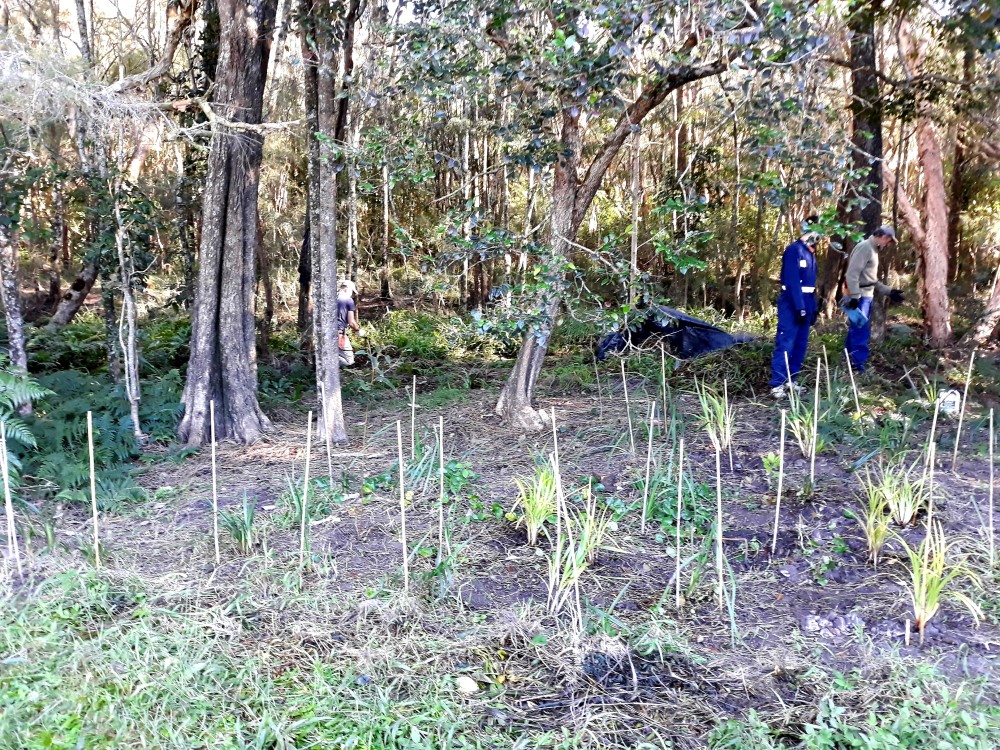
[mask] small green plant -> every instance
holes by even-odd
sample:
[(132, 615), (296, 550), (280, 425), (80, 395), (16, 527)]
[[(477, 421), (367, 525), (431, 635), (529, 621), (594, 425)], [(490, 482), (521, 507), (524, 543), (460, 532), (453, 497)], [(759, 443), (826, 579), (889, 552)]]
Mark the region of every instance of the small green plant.
[(920, 641), (923, 645), (926, 624), (937, 614), (944, 598), (948, 596), (963, 604), (977, 623), (983, 615), (978, 605), (965, 593), (955, 590), (952, 585), (955, 581), (964, 579), (977, 586), (979, 582), (978, 575), (961, 560), (952, 562), (950, 558), (954, 543), (948, 544), (941, 523), (931, 520), (924, 539), (917, 548), (910, 547), (900, 538), (910, 563), (910, 579), (906, 585), (910, 591), (915, 623), (920, 635)]
[(876, 497), (884, 500), (886, 508), (896, 523), (902, 526), (907, 526), (914, 523), (919, 513), (927, 507), (929, 499), (929, 492), (919, 459), (909, 465), (901, 458), (880, 464), (874, 471), (866, 469), (862, 483), (866, 497), (872, 502), (872, 498)]
[(731, 448), (735, 433), (735, 409), (728, 397), (728, 387), (725, 383), (722, 395), (702, 382), (700, 386), (696, 379), (695, 388), (701, 408), (699, 420), (703, 427), (707, 432), (712, 443), (720, 452), (729, 451), (730, 468), (732, 471), (733, 465)]
[(890, 534), (890, 528), (892, 517), (888, 510), (888, 504), (885, 497), (878, 486), (869, 481), (864, 484), (867, 504), (862, 506), (858, 520), (867, 543), (868, 559), (873, 565), (877, 569), (881, 552)]
[(254, 501), (250, 500), (245, 492), (240, 511), (221, 511), (219, 518), (220, 525), (231, 537), (238, 551), (243, 554), (250, 554), (256, 542), (256, 532), (254, 528), (254, 523), (256, 506)]
[[(546, 523), (556, 514), (556, 481), (555, 472), (548, 463), (536, 467), (535, 476), (527, 480), (515, 479), (520, 493), (514, 507), (507, 517), (513, 516), (518, 524), (525, 523), (528, 545), (537, 545), (538, 536)], [(519, 508), (522, 513), (518, 516), (513, 511)]]
[(776, 483), (781, 461), (779, 455), (772, 451), (761, 457), (764, 471), (769, 487), (774, 487)]
[(616, 526), (610, 511), (596, 509), (596, 499), (589, 488), (583, 492), (585, 509), (575, 515), (573, 521), (575, 528), (574, 538), (577, 548), (577, 557), (588, 565), (593, 564), (596, 560), (598, 551), (603, 548), (607, 533)]

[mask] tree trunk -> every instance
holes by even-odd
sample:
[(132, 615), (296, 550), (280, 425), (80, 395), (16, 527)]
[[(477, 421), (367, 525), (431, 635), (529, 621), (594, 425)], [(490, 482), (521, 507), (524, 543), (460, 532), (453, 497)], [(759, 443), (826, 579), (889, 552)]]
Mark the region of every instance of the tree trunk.
[(382, 235), (382, 246), (380, 274), (380, 295), (382, 299), (391, 299), (390, 274), (390, 229), (389, 225), (390, 219), (390, 188), (389, 167), (386, 163), (382, 168), (382, 219), (381, 223)]
[[(119, 324), (118, 331), (119, 343), (124, 359), (124, 369), (126, 397), (129, 402), (130, 414), (133, 424), (133, 434), (140, 443), (145, 440), (139, 417), (139, 406), (141, 399), (141, 391), (139, 373), (139, 358), (137, 328), (137, 312), (133, 290), (133, 281), (134, 265), (132, 254), (125, 249), (126, 227), (122, 219), (121, 212), (117, 197), (120, 192), (120, 186), (109, 185), (109, 189), (113, 191), (115, 196), (114, 212), (116, 225), (115, 230), (115, 240), (118, 257), (123, 301), (122, 320)], [(121, 329), (122, 325), (126, 326), (124, 337)]]
[(960, 342), (965, 347), (974, 346), (982, 346), (992, 335), (1000, 322), (1000, 267), (998, 267), (994, 277), (991, 295), (983, 312)]
[(258, 229), (256, 255), (258, 274), (263, 286), (265, 303), (264, 309), (260, 324), (260, 332), (258, 338), (258, 348), (261, 359), (266, 362), (270, 362), (271, 358), (270, 347), (270, 339), (273, 328), (274, 306), (274, 300), (270, 258), (265, 247), (263, 225), (258, 214)]
[[(311, 326), (312, 314), (310, 302), (311, 296), (311, 226), (310, 215), (311, 211), (307, 209), (305, 219), (305, 226), (299, 254), (298, 273), (299, 286), (298, 291), (297, 327), (302, 343), (303, 349), (308, 350), (312, 348)], [(307, 208), (310, 204), (310, 200), (307, 195)]]
[[(258, 188), (263, 139), (257, 131), (236, 131), (216, 123), (212, 138), (205, 185), (199, 273), (192, 317), (191, 351), (183, 402), (186, 410), (178, 432), (180, 439), (195, 448), (209, 436), (209, 401), (216, 401), (216, 436), (246, 443), (257, 441), (270, 426), (257, 401), (254, 302)], [(274, 0), (224, 0), (218, 4), (221, 32), (215, 101), (223, 116), (231, 121), (260, 124), (270, 37), (276, 9)]]
[(921, 300), (930, 343), (936, 348), (948, 345), (952, 338), (950, 303), (948, 293), (948, 213), (942, 156), (934, 124), (925, 116), (920, 119), (917, 128), (918, 156), (924, 178), (925, 202), (924, 228), (926, 240), (924, 244), (922, 260), (923, 272), (919, 275)]
[(582, 179), (578, 175), (583, 138), (580, 122), (580, 105), (571, 95), (563, 96), (559, 156), (554, 171), (549, 244), (552, 249), (546, 264), (550, 269), (545, 290), (539, 298), (536, 310), (539, 316), (527, 332), (512, 373), (501, 391), (495, 411), (509, 424), (525, 431), (538, 431), (544, 427), (544, 418), (533, 406), (534, 391), (566, 286), (566, 279), (562, 269), (586, 212), (590, 207), (606, 173), (633, 129), (672, 92), (689, 82), (721, 73), (729, 65), (726, 60), (677, 68), (663, 77), (647, 83), (637, 100), (626, 107), (613, 128), (604, 138)]
[(92, 288), (97, 278), (98, 272), (96, 262), (90, 262), (82, 270), (78, 276), (63, 295), (55, 312), (50, 319), (45, 328), (52, 330), (67, 324), (72, 320), (84, 303)]
[[(27, 374), (27, 363), (22, 306), (20, 292), (18, 270), (18, 251), (16, 237), (9, 223), (0, 221), (0, 289), (4, 305), (5, 320), (7, 329), (11, 370)], [(30, 414), (30, 401), (21, 412)]]
[[(850, 52), (851, 75), (852, 153), (852, 164), (855, 170), (864, 171), (864, 176), (860, 181), (849, 186), (841, 202), (840, 219), (846, 223), (858, 223), (865, 235), (869, 235), (881, 225), (882, 192), (883, 188), (882, 163), (883, 152), (882, 131), (882, 108), (879, 85), (875, 31), (879, 0), (852, 0), (849, 6), (848, 28), (851, 33)], [(828, 316), (833, 313), (853, 243), (848, 237), (839, 238), (840, 250), (830, 245), (819, 289), (819, 307)]]

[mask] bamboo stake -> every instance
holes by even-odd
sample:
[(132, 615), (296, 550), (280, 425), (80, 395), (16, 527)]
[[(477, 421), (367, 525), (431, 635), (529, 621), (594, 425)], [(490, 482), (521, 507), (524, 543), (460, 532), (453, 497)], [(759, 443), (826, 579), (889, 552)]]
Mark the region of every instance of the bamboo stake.
[(936, 436), (936, 428), (938, 420), (940, 404), (940, 398), (937, 398), (935, 402), (935, 407), (933, 415), (931, 429), (929, 435), (927, 452), (925, 455), (925, 475), (927, 470), (927, 462), (930, 458), (930, 445), (935, 444)]
[(215, 559), (216, 566), (221, 563), (218, 521), (219, 512), (218, 507), (217, 479), (216, 462), (216, 439), (215, 420), (214, 399), (210, 401), (210, 431), (211, 453), (212, 487), (213, 532)]
[(815, 489), (815, 466), (818, 436), (819, 407), (820, 361), (817, 357), (817, 370), (814, 394), (814, 403), (813, 426), (811, 446), (810, 467), (810, 489)]
[(92, 509), (95, 566), (99, 570), (101, 565), (98, 519), (98, 513), (96, 497), (96, 483), (94, 450), (92, 416), (92, 412), (88, 410), (87, 417), (89, 460), (90, 482)]
[(789, 394), (793, 390), (794, 386), (792, 378), (790, 371), (790, 367), (788, 354), (787, 351), (783, 353), (786, 369), (786, 374), (788, 385)]
[(781, 425), (779, 455), (779, 472), (776, 499), (775, 516), (771, 551), (773, 556), (776, 552), (776, 546), (780, 514), (780, 505), (783, 486), (784, 457), (785, 449), (786, 419), (786, 410), (781, 409)]
[(677, 476), (677, 488), (676, 541), (675, 570), (675, 587), (676, 591), (675, 596), (676, 605), (678, 609), (682, 606), (681, 593), (681, 530), (683, 503), (683, 474), (684, 440), (682, 435), (679, 445), (679, 452)]
[(645, 482), (643, 496), (643, 503), (641, 517), (641, 533), (645, 533), (648, 508), (649, 490), (651, 470), (652, 449), (653, 441), (653, 418), (655, 403), (651, 399), (649, 413), (649, 432), (646, 462)]
[(410, 456), (411, 460), (415, 459), (415, 421), (416, 399), (416, 395), (417, 379), (414, 374), (411, 393), (411, 427), (410, 431), (411, 443), (411, 452)]
[(952, 464), (952, 471), (956, 471), (957, 457), (962, 430), (967, 399), (976, 353), (976, 349), (974, 349), (970, 357), (960, 410), (960, 414), (953, 451)]
[(661, 356), (661, 381), (662, 403), (662, 427), (661, 434), (665, 434), (667, 430), (666, 423), (666, 415), (668, 410), (666, 381), (665, 374), (665, 347), (663, 343), (660, 344)]
[(445, 501), (445, 472), (444, 449), (444, 439), (443, 416), (439, 415), (439, 477), (440, 487), (439, 492), (438, 545), (438, 564), (440, 564), (444, 547), (444, 513), (443, 509)]
[(320, 387), (322, 402), (322, 410), (325, 440), (325, 444), (328, 468), (328, 491), (332, 491), (333, 487), (332, 470), (332, 456), (330, 435), (329, 414), (330, 414), (329, 405), (325, 392), (325, 386), (321, 381)]
[(0, 461), (2, 465), (4, 492), (5, 509), (7, 526), (8, 549), (14, 558), (19, 578), (23, 576), (23, 572), (15, 524), (10, 486), (9, 459), (6, 438), (6, 425), (4, 421), (0, 421)]
[(631, 452), (635, 455), (636, 449), (632, 423), (627, 383), (624, 365), (624, 360), (620, 359), (621, 374), (623, 385), (625, 403), (628, 426), (628, 430), (630, 441)]
[(728, 379), (724, 379), (724, 412), (726, 420), (726, 433), (728, 454), (730, 469), (731, 473), (734, 471), (734, 467), (732, 445), (732, 426), (730, 423), (730, 409), (728, 397)]
[(406, 528), (405, 487), (404, 489), (405, 466), (403, 455), (401, 426), (401, 422), (397, 419), (397, 443), (399, 463), (400, 512), (403, 565), (404, 593), (408, 595), (409, 589), (408, 550)]
[(988, 528), (989, 560), (991, 569), (995, 566), (996, 558), (994, 528), (994, 446), (995, 442), (994, 437), (994, 410), (991, 408), (989, 419), (989, 489), (988, 516)]
[(310, 468), (312, 428), (312, 419), (313, 413), (310, 409), (307, 416), (307, 442), (306, 447), (302, 501), (301, 519), (300, 526), (300, 566), (304, 565), (305, 561), (306, 541), (308, 496)]
[(857, 419), (860, 426), (862, 417), (858, 392), (854, 375), (853, 366), (851, 362), (848, 350), (844, 349), (845, 358), (850, 377), (856, 407)]
[(825, 346), (823, 346), (822, 351), (826, 376), (828, 400), (832, 402), (832, 389), (831, 376), (827, 352)]
[(721, 447), (716, 441), (715, 445), (716, 461), (717, 507), (717, 540), (716, 559), (718, 579), (718, 595), (720, 608), (724, 607), (725, 596), (723, 570), (723, 559), (722, 501), (721, 478)]

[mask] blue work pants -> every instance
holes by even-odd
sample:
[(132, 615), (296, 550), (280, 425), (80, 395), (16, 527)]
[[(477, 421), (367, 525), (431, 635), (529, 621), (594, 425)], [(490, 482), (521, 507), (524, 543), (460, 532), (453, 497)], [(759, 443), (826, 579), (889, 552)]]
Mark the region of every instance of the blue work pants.
[(864, 316), (864, 323), (858, 327), (848, 321), (848, 329), (845, 344), (852, 368), (859, 373), (864, 372), (869, 355), (869, 343), (871, 331), (870, 316), (873, 299), (869, 297), (861, 297), (858, 309)]
[[(788, 382), (790, 374), (793, 381), (802, 368), (806, 353), (810, 328), (809, 322), (815, 313), (807, 309), (807, 322), (801, 322), (798, 312), (783, 292), (778, 298), (777, 307), (778, 319), (774, 352), (772, 357), (770, 387), (776, 387)], [(813, 295), (807, 295), (814, 311), (815, 301)]]

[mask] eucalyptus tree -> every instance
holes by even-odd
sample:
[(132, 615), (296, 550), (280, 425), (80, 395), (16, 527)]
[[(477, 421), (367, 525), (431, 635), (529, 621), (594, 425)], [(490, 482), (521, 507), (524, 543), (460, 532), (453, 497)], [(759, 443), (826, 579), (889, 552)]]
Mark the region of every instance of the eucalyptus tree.
[(257, 209), (259, 173), (262, 155), (263, 135), (260, 128), (268, 54), (276, 11), (276, 0), (222, 0), (218, 5), (221, 33), (214, 101), (215, 119), (205, 186), (200, 258), (192, 319), (191, 350), (183, 398), (185, 413), (179, 428), (179, 438), (192, 446), (199, 446), (209, 435), (210, 401), (216, 403), (216, 436), (249, 443), (259, 438), (271, 425), (258, 404), (254, 307), (255, 267), (259, 228)]

